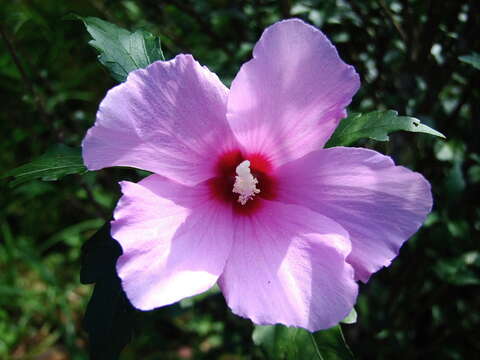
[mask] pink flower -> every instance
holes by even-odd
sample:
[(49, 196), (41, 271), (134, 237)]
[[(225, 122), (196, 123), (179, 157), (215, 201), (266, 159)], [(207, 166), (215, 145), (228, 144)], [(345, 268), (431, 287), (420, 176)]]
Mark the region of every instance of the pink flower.
[(314, 331), (335, 325), (350, 312), (356, 301), (358, 280), (366, 282), (373, 273), (390, 263), (406, 240), (420, 227), (432, 205), (429, 183), (419, 174), (395, 165), (389, 157), (368, 149), (339, 147), (323, 149), (359, 86), (359, 78), (354, 69), (340, 59), (335, 48), (321, 32), (299, 20), (286, 20), (268, 27), (255, 47), (252, 59), (243, 65), (229, 90), (205, 67), (200, 66), (190, 55), (179, 55), (173, 60), (154, 63), (145, 69), (132, 72), (126, 82), (110, 90), (100, 106), (96, 122), (83, 140), (83, 156), (88, 169), (95, 170), (110, 166), (131, 166), (155, 173), (138, 183), (121, 182), (123, 194), (115, 210), (111, 234), (122, 246), (123, 252), (116, 267), (127, 297), (136, 308), (147, 311), (205, 291), (218, 282), (232, 312), (261, 324), (281, 323)]

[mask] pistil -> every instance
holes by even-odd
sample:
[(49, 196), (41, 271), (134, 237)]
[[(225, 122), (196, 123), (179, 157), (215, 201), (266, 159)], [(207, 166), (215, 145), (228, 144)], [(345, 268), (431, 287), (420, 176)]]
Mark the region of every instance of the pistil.
[(238, 201), (244, 206), (247, 202), (247, 201), (252, 199), (256, 194), (260, 193), (260, 190), (255, 186), (258, 184), (258, 180), (252, 175), (250, 168), (250, 161), (245, 160), (236, 167), (236, 173), (234, 186), (232, 192), (239, 194)]

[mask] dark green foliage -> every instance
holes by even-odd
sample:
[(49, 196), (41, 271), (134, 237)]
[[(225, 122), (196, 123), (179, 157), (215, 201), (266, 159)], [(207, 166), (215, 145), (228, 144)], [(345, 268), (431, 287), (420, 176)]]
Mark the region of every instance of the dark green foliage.
[(460, 286), (467, 285), (480, 285), (480, 257), (478, 252), (472, 251), (454, 258), (442, 259), (438, 260), (433, 269), (440, 279), (451, 284)]
[(364, 114), (352, 114), (340, 122), (334, 133), (326, 145), (326, 147), (341, 146), (349, 146), (353, 144), (358, 140), (366, 138), (379, 141), (388, 141), (390, 133), (401, 130), (406, 131), (424, 133), (443, 138), (446, 137), (439, 132), (423, 124), (416, 118), (404, 116), (398, 116), (396, 111), (392, 110), (386, 111), (376, 111)]
[(0, 179), (11, 177), (15, 178), (9, 183), (12, 187), (32, 180), (39, 179), (46, 181), (54, 181), (70, 174), (84, 173), (88, 170), (84, 166), (80, 148), (72, 148), (61, 144), (57, 144), (49, 149), (46, 153), (26, 164), (9, 171), (1, 176)]
[(96, 284), (85, 314), (84, 325), (89, 335), (91, 360), (116, 360), (124, 346), (131, 340), (133, 329), (133, 322), (134, 310), (122, 290), (120, 280), (116, 273), (115, 264), (122, 251), (119, 245), (110, 235), (110, 224), (106, 223), (98, 232), (82, 246), (82, 265), (80, 275), (80, 281), (84, 284)]
[[(250, 58), (252, 47), (264, 28), (279, 19), (291, 16), (300, 17), (320, 28), (330, 37), (344, 60), (356, 68), (363, 83), (348, 111), (360, 113), (392, 109), (414, 118), (446, 135), (447, 140), (421, 134), (393, 133), (389, 142), (367, 141), (363, 144), (394, 157), (396, 163), (419, 171), (431, 182), (435, 200), (433, 212), (420, 232), (403, 246), (398, 257), (390, 267), (381, 271), (360, 289), (357, 323), (344, 327), (345, 336), (356, 358), (372, 360), (475, 359), (480, 351), (477, 333), (480, 326), (479, 270), (480, 194), (480, 71), (462, 57), (479, 53), (480, 45), (478, 16), (480, 3), (474, 0), (437, 2), (429, 0), (338, 1), (334, 0), (287, 1), (107, 0), (63, 1), (53, 0), (4, 1), (0, 7), (0, 92), (2, 107), (0, 114), (0, 161), (2, 174), (40, 156), (55, 142), (78, 147), (86, 131), (93, 123), (98, 105), (108, 89), (116, 84), (95, 59), (95, 52), (88, 44), (90, 38), (81, 22), (61, 20), (70, 13), (101, 18), (129, 30), (140, 29), (161, 36), (163, 50), (168, 59), (179, 53), (191, 53), (229, 84), (243, 62)], [(125, 179), (137, 182), (141, 177), (131, 170), (111, 169), (79, 176), (67, 176), (55, 183), (34, 180), (11, 189), (4, 180), (0, 184), (0, 359), (53, 358), (87, 359), (87, 335), (82, 328), (82, 318), (93, 286), (78, 284), (80, 248), (110, 215), (120, 194), (116, 182)], [(121, 360), (190, 359), (264, 359), (263, 353), (251, 340), (252, 324), (248, 321), (232, 315), (218, 291), (149, 313), (137, 313), (142, 327), (122, 353)]]
[(353, 356), (345, 341), (340, 325), (335, 326), (329, 329), (313, 333), (298, 328), (294, 328), (277, 325), (278, 326), (256, 326), (253, 335), (253, 340), (256, 345), (261, 346), (267, 358), (277, 360), (277, 359), (290, 360), (300, 359), (323, 360), (352, 360)]
[(120, 82), (126, 80), (128, 73), (134, 70), (144, 68), (150, 64), (158, 60), (165, 60), (160, 45), (160, 39), (148, 32), (143, 30), (139, 30), (132, 32), (95, 17), (85, 17), (80, 19), (82, 20), (93, 39), (88, 43), (98, 50), (99, 54), (98, 58), (101, 63), (108, 68), (114, 79)]

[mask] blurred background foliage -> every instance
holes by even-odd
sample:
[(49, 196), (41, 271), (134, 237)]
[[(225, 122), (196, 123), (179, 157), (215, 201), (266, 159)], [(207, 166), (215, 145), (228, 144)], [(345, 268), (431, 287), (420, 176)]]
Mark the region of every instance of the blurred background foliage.
[[(0, 137), (1, 173), (29, 161), (57, 142), (78, 146), (86, 131), (93, 123), (99, 101), (115, 83), (96, 59), (96, 51), (87, 44), (89, 37), (80, 21), (68, 20), (68, 13), (99, 17), (129, 29), (145, 29), (161, 37), (166, 59), (181, 53), (191, 53), (229, 84), (242, 63), (250, 58), (253, 45), (265, 27), (282, 18), (299, 17), (322, 29), (334, 42), (344, 60), (355, 66), (362, 79), (362, 86), (349, 110), (364, 112), (379, 109), (396, 109), (400, 114), (415, 116), (447, 136), (447, 140), (408, 133), (395, 133), (388, 143), (362, 143), (390, 155), (400, 164), (421, 172), (432, 184), (435, 206), (424, 227), (404, 247), (393, 265), (373, 276), (369, 284), (362, 286), (357, 308), (359, 321), (353, 325), (343, 325), (347, 340), (358, 359), (473, 359), (480, 355), (479, 331), (480, 325), (480, 251), (480, 147), (480, 70), (458, 58), (480, 51), (480, 2), (453, 0), (351, 0), (270, 1), (182, 0), (94, 0), (72, 1), (48, 0), (1, 0), (0, 5)], [(85, 359), (87, 355), (86, 335), (82, 328), (82, 316), (93, 287), (79, 284), (80, 247), (108, 218), (119, 196), (118, 180), (138, 180), (142, 174), (127, 169), (109, 169), (84, 176), (69, 176), (58, 182), (35, 181), (10, 189), (4, 180), (0, 184), (0, 359)], [(231, 314), (217, 290), (147, 314), (138, 312), (134, 339), (122, 354), (123, 359), (262, 359), (261, 352), (251, 341), (252, 323)]]

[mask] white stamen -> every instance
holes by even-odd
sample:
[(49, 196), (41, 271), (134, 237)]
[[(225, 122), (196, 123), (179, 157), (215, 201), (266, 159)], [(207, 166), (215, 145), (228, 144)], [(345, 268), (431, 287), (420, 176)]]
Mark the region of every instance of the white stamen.
[(245, 160), (236, 167), (236, 171), (237, 175), (235, 178), (235, 184), (234, 182), (233, 192), (239, 194), (238, 202), (239, 202), (243, 205), (245, 205), (247, 201), (253, 198), (257, 194), (261, 191), (257, 189), (256, 184), (258, 184), (258, 180), (251, 174), (250, 168), (250, 161)]

